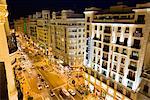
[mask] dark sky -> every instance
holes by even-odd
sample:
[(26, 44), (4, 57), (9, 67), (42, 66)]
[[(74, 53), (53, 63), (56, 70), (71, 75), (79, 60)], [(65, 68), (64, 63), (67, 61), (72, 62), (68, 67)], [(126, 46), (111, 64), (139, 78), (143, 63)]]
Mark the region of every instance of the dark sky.
[(116, 2), (120, 1), (124, 2), (124, 3), (129, 5), (133, 5), (138, 2), (149, 1), (150, 1), (150, 0), (7, 0), (8, 7), (9, 13), (9, 18), (13, 19), (14, 18), (19, 18), (20, 16), (24, 16), (35, 13), (37, 11), (41, 11), (43, 9), (48, 9), (52, 11), (58, 11), (64, 9), (72, 9), (79, 12), (85, 11), (83, 10), (87, 7), (95, 6), (96, 7), (102, 8), (100, 7), (104, 8), (108, 7), (112, 5), (116, 4)]

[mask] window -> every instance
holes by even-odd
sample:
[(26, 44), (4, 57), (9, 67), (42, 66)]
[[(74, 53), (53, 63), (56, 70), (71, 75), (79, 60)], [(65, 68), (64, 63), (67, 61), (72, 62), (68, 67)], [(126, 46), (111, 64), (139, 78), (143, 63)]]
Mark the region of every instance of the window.
[(129, 27), (126, 27), (125, 32), (125, 33), (129, 33)]
[(79, 34), (79, 39), (81, 36), (81, 34)]
[(119, 53), (119, 48), (117, 46), (115, 49), (116, 50), (114, 51)]
[(94, 48), (94, 54), (96, 54), (96, 50)]
[(102, 26), (100, 26), (100, 30), (102, 30)]
[(130, 57), (131, 59), (138, 60), (139, 56), (138, 51), (132, 51), (132, 53)]
[(132, 47), (133, 48), (140, 49), (140, 40), (134, 39), (134, 43)]
[(99, 48), (101, 48), (101, 43), (99, 43)]
[(97, 26), (95, 24), (95, 30), (97, 30)]
[(90, 22), (90, 17), (87, 17), (87, 22)]
[(113, 70), (116, 71), (116, 67), (117, 68), (115, 64), (114, 63)]
[(93, 59), (93, 62), (95, 62), (95, 56)]
[(114, 59), (114, 61), (117, 61), (117, 56), (115, 56)]
[(102, 70), (102, 74), (106, 76), (106, 71)]
[(125, 62), (125, 58), (122, 58), (121, 61), (122, 64), (126, 63)]
[(122, 54), (127, 55), (127, 50), (123, 48), (122, 53)]
[(81, 45), (79, 45), (79, 48), (81, 48)]
[(127, 87), (128, 87), (132, 89), (133, 83), (129, 81), (128, 80)]
[(88, 31), (86, 37), (88, 38), (89, 37), (89, 33)]
[(81, 32), (81, 29), (77, 30), (80, 32)]
[(80, 43), (81, 43), (81, 40), (77, 41)]
[(145, 16), (146, 15), (138, 15), (137, 23), (142, 24), (146, 23), (145, 22), (145, 18), (144, 20)]
[(89, 25), (87, 25), (87, 30), (89, 30)]
[(119, 83), (122, 83), (122, 77), (119, 77)]
[(123, 74), (124, 72), (124, 68), (120, 67), (120, 74)]
[(121, 27), (118, 27), (118, 28), (117, 32), (121, 32)]
[(148, 93), (149, 87), (146, 85), (144, 85), (143, 91), (147, 93)]
[(94, 46), (96, 46), (96, 42), (94, 42)]
[(113, 78), (115, 81), (115, 74), (113, 74)]
[(143, 36), (142, 29), (143, 28), (136, 28), (135, 33), (134, 31), (133, 36), (138, 37), (142, 37)]
[(109, 52), (109, 46), (108, 45), (104, 45), (103, 51)]

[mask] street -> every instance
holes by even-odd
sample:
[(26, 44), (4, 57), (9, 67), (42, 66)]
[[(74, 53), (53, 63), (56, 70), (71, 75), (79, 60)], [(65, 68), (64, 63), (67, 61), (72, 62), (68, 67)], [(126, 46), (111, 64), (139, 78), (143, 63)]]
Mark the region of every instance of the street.
[[(64, 88), (69, 87), (67, 82), (68, 82), (67, 78), (62, 75), (58, 74), (53, 68), (54, 67), (53, 65), (48, 63), (48, 59), (45, 55), (44, 57), (40, 51), (38, 51), (39, 49), (35, 47), (33, 47), (33, 45), (28, 42), (27, 43), (25, 39), (18, 39), (21, 45), (20, 57), (24, 58), (21, 60), (20, 65), (24, 70), (23, 69), (22, 73), (24, 77), (24, 81), (25, 81), (22, 85), (23, 92), (24, 96), (24, 100), (26, 100), (29, 96), (33, 97), (34, 100), (66, 100), (66, 98), (62, 98), (62, 97), (59, 92), (60, 92), (61, 88)], [(82, 99), (78, 94), (73, 97), (71, 95), (69, 100), (82, 100)], [(50, 90), (54, 91), (55, 95), (51, 97)], [(42, 79), (41, 79), (38, 78), (38, 75), (41, 75), (42, 78)], [(48, 87), (45, 87), (45, 85), (46, 82), (48, 85)], [(43, 84), (41, 80), (43, 79), (44, 81), (45, 83), (44, 82)], [(38, 86), (41, 85), (40, 87)]]

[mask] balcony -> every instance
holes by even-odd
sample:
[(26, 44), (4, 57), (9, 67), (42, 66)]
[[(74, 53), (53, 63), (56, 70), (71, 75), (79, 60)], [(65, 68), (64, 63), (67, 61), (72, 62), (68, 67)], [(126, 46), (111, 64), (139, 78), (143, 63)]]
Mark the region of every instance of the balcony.
[(8, 47), (9, 49), (9, 54), (16, 52), (18, 50), (16, 38), (15, 33), (10, 34), (12, 35), (7, 36)]
[(131, 46), (131, 48), (140, 49), (142, 47), (138, 44), (133, 44), (135, 45)]
[(110, 34), (111, 32), (111, 30), (106, 29), (105, 28), (104, 33), (106, 33)]
[(107, 69), (107, 65), (102, 65), (102, 68)]
[(127, 78), (133, 81), (135, 81), (135, 77), (133, 77), (129, 75), (127, 75)]
[(104, 57), (103, 55), (102, 59), (108, 61), (108, 57)]
[(103, 51), (109, 52), (109, 46), (104, 46)]
[(130, 69), (134, 71), (136, 71), (138, 69), (134, 66), (130, 65), (129, 64), (128, 69)]
[(104, 38), (103, 42), (108, 43), (110, 43), (110, 41), (111, 40), (107, 39)]
[(137, 56), (130, 55), (130, 59), (137, 60), (140, 58)]

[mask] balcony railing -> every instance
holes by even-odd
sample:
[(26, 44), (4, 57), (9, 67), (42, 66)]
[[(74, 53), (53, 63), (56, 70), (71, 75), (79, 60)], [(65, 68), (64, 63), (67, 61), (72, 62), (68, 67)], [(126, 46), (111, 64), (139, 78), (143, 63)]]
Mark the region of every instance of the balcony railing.
[(127, 75), (127, 78), (131, 80), (135, 81), (135, 77), (130, 77), (132, 76)]
[(134, 66), (129, 65), (128, 69), (130, 69), (134, 71), (136, 71), (138, 69)]
[(138, 60), (140, 58), (137, 56), (132, 56), (131, 54), (130, 59)]
[(133, 48), (140, 49), (142, 47), (138, 44), (131, 46)]
[(103, 42), (108, 43), (110, 43), (110, 40), (104, 39)]

